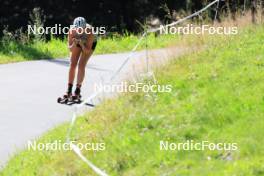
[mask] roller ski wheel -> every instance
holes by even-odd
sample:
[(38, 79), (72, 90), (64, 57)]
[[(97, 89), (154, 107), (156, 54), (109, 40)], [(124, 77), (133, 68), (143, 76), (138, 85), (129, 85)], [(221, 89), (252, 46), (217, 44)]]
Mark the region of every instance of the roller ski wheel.
[(71, 98), (71, 95), (66, 95), (68, 94), (64, 95), (62, 96), (64, 97), (59, 97), (57, 100), (58, 103), (63, 104), (67, 104)]
[(79, 104), (82, 102), (81, 97), (81, 95), (73, 95), (72, 98), (72, 102)]

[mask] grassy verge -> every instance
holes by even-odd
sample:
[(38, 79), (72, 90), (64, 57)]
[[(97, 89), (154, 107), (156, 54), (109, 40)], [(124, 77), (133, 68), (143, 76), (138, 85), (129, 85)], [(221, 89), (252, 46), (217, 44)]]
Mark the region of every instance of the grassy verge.
[[(172, 61), (164, 68), (155, 70), (159, 84), (170, 84), (174, 87), (172, 93), (161, 93), (146, 95), (142, 93), (122, 95), (116, 99), (106, 101), (95, 109), (77, 120), (73, 135), (74, 139), (80, 143), (95, 142), (106, 142), (106, 150), (97, 152), (84, 151), (84, 155), (94, 163), (111, 175), (220, 175), (264, 175), (264, 153), (263, 149), (264, 141), (263, 137), (264, 131), (264, 98), (263, 94), (264, 90), (264, 49), (263, 45), (264, 27), (251, 27), (246, 29), (238, 36), (206, 40), (208, 47), (205, 51), (193, 53)], [(40, 175), (94, 175), (93, 171), (71, 152), (59, 151), (55, 152), (49, 151), (44, 152), (38, 151), (22, 151), (11, 159), (0, 175), (4, 176), (13, 175), (27, 176)], [(159, 151), (159, 145), (160, 140), (179, 143), (191, 140), (196, 142), (209, 141), (215, 143), (237, 143), (239, 149), (235, 151)], [(64, 141), (68, 123), (64, 124), (45, 134), (38, 142), (52, 142), (56, 140)]]
[[(53, 38), (48, 42), (43, 42), (39, 41), (31, 44), (25, 45), (13, 41), (7, 42), (0, 48), (0, 64), (7, 63), (23, 61), (31, 60), (44, 59), (48, 59), (62, 57), (66, 57), (70, 54), (67, 48), (67, 41)], [(124, 52), (132, 50), (135, 45), (138, 41), (138, 36), (130, 35), (125, 36), (100, 39), (96, 49), (95, 54), (100, 54), (111, 53)], [(163, 35), (156, 37), (152, 34), (148, 38), (148, 42), (149, 48), (162, 48), (167, 46), (172, 45), (177, 41), (179, 37), (172, 35)], [(145, 49), (145, 44), (143, 41), (137, 50)]]

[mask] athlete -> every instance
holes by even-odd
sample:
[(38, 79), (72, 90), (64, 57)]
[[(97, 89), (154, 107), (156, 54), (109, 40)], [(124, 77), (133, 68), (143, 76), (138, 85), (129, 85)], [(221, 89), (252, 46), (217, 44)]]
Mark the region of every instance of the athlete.
[[(70, 51), (70, 64), (68, 80), (68, 86), (66, 94), (61, 98), (58, 99), (58, 102), (61, 103), (63, 99), (68, 101), (68, 99), (76, 100), (80, 101), (81, 97), (81, 88), (85, 75), (85, 68), (88, 61), (96, 47), (97, 42), (96, 37), (92, 32), (92, 27), (88, 24), (86, 22), (85, 18), (81, 17), (78, 17), (74, 19), (73, 25), (70, 30), (68, 36), (68, 47)], [(78, 68), (76, 86), (74, 93), (73, 95), (72, 92), (75, 77), (77, 66)]]

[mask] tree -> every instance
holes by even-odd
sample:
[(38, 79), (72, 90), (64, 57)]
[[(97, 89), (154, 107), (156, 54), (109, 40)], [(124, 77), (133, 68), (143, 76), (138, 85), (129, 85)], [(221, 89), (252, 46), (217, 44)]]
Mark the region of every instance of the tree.
[(251, 0), (251, 8), (252, 22), (253, 23), (255, 24), (256, 22), (256, 18), (257, 4), (257, 0)]

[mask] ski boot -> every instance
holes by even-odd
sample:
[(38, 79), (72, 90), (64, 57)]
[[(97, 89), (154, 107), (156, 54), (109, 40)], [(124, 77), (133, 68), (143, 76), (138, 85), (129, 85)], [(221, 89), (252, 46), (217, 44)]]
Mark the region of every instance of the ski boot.
[(66, 94), (61, 97), (60, 96), (57, 100), (57, 102), (63, 104), (67, 104), (70, 100), (71, 102), (72, 96), (72, 89), (73, 85), (72, 84), (68, 84), (68, 90)]
[(72, 102), (79, 104), (82, 102), (81, 97), (82, 97), (80, 93), (81, 93), (81, 86), (79, 85), (77, 85), (76, 89), (73, 96), (72, 97)]
[(71, 100), (72, 96), (72, 94), (67, 94), (63, 95), (63, 96), (58, 98), (57, 101), (57, 102), (62, 104), (66, 104)]

